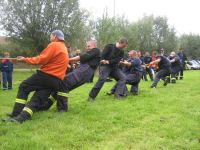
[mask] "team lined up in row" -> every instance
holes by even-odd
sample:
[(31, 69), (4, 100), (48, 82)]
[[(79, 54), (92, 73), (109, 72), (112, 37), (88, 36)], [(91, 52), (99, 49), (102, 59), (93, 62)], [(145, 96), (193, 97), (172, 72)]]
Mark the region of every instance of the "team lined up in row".
[[(31, 64), (41, 64), (41, 69), (20, 84), (14, 107), (12, 113), (6, 114), (11, 118), (3, 119), (3, 121), (10, 122), (17, 122), (21, 123), (26, 120), (32, 117), (33, 113), (37, 111), (49, 109), (55, 100), (57, 103), (57, 111), (62, 112), (68, 110), (68, 102), (67, 93), (72, 90), (82, 85), (90, 80), (99, 65), (99, 79), (90, 92), (88, 100), (90, 101), (94, 101), (106, 80), (109, 76), (115, 78), (116, 83), (109, 94), (113, 94), (117, 99), (121, 99), (126, 96), (128, 92), (125, 84), (131, 84), (131, 93), (135, 95), (138, 91), (138, 86), (143, 74), (142, 64), (137, 52), (132, 49), (129, 53), (129, 57), (127, 60), (123, 60), (124, 53), (123, 49), (127, 46), (128, 42), (126, 38), (122, 38), (114, 44), (107, 44), (102, 52), (97, 47), (95, 41), (91, 40), (86, 43), (86, 51), (79, 56), (69, 58), (68, 55), (67, 50), (64, 44), (64, 36), (61, 30), (54, 30), (50, 37), (51, 42), (46, 49), (43, 50), (40, 55), (32, 58), (18, 57), (18, 60)], [(150, 63), (149, 65), (153, 65), (154, 63), (158, 63), (159, 70), (151, 87), (155, 87), (160, 78), (164, 78), (170, 69), (170, 62), (165, 56), (158, 55), (156, 60)], [(75, 62), (80, 60), (80, 65), (73, 71), (65, 75), (66, 69), (70, 62)], [(31, 99), (27, 102), (28, 94), (33, 91), (35, 91)], [(123, 66), (121, 70), (119, 64)]]

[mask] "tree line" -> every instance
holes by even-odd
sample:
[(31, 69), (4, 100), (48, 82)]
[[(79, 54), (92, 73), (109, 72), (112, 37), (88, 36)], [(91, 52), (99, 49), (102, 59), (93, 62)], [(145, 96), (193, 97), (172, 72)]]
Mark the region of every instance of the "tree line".
[(200, 35), (196, 34), (184, 34), (180, 36), (177, 36), (176, 29), (168, 24), (168, 19), (163, 16), (145, 16), (137, 21), (133, 22), (128, 21), (125, 16), (120, 16), (112, 17), (108, 16), (107, 11), (104, 12), (101, 17), (94, 19), (90, 19), (90, 11), (80, 8), (79, 0), (26, 0), (0, 0), (0, 10), (1, 14), (0, 19), (0, 27), (7, 31), (7, 32), (11, 45), (4, 46), (0, 45), (0, 48), (4, 48), (4, 49), (12, 47), (13, 51), (11, 52), (15, 55), (23, 54), (24, 55), (34, 55), (46, 47), (49, 41), (49, 34), (55, 29), (60, 29), (64, 32), (67, 44), (69, 46), (73, 49), (84, 49), (85, 42), (89, 39), (96, 39), (98, 43), (98, 47), (102, 49), (105, 44), (115, 42), (119, 37), (123, 36), (128, 38), (129, 44), (126, 50), (134, 49), (144, 51), (150, 51), (157, 50), (164, 48), (168, 53), (172, 51), (178, 51), (179, 49), (183, 49), (189, 57), (194, 58), (200, 57)]

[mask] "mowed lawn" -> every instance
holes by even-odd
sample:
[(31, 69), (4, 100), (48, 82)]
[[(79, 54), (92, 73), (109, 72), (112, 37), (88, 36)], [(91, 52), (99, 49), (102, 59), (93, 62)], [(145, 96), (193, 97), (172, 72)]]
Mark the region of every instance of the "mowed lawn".
[[(140, 88), (138, 96), (129, 96), (121, 101), (115, 100), (113, 96), (105, 95), (115, 82), (106, 82), (103, 88), (96, 99), (93, 103), (87, 101), (88, 94), (94, 83), (86, 84), (79, 88), (69, 93), (69, 111), (65, 113), (57, 113), (55, 105), (49, 110), (44, 112), (38, 112), (34, 114), (32, 120), (26, 122), (22, 124), (8, 123), (0, 122), (0, 149), (5, 150), (54, 150), (60, 150), (64, 149), (68, 150), (75, 149), (94, 150), (98, 149), (103, 150), (125, 150), (123, 149), (144, 150), (196, 150), (200, 150), (200, 71), (186, 71), (184, 80), (178, 80), (176, 84), (170, 84), (166, 87), (162, 87), (163, 81), (159, 82), (157, 89), (150, 89), (150, 81), (147, 82), (141, 81)], [(13, 84), (14, 89), (10, 91), (0, 91), (0, 118), (6, 118), (5, 113), (10, 112), (13, 106), (18, 87), (20, 82), (32, 74), (32, 72), (15, 72)]]

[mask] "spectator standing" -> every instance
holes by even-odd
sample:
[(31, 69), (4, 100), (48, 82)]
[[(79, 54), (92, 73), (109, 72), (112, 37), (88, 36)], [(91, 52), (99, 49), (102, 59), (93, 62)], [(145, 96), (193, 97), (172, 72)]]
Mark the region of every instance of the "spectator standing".
[(13, 66), (13, 62), (10, 58), (10, 54), (7, 52), (5, 52), (4, 55), (4, 59), (2, 59), (1, 64), (1, 68), (3, 80), (3, 90), (12, 89), (12, 80)]

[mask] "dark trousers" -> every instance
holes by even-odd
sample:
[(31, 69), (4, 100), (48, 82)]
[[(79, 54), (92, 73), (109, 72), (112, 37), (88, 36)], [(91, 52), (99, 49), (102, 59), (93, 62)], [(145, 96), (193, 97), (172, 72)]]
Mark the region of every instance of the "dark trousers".
[[(63, 81), (64, 85), (64, 89), (68, 92), (69, 92), (74, 89), (78, 87), (79, 87), (85, 83), (89, 82), (91, 78), (94, 74), (95, 70), (91, 68), (88, 64), (81, 64), (72, 72), (68, 73), (65, 77)], [(57, 97), (55, 96), (60, 94), (58, 93), (52, 92), (51, 95), (52, 98), (58, 101), (62, 101), (62, 97)], [(47, 97), (45, 98), (50, 100), (52, 100)], [(43, 98), (44, 100), (46, 99), (44, 98)]]
[(170, 77), (171, 72), (171, 68), (166, 68), (164, 69), (160, 69), (157, 73), (155, 78), (152, 84), (152, 86), (155, 86), (156, 87), (158, 82), (159, 82), (160, 79), (165, 80), (166, 80), (169, 75)]
[(88, 64), (81, 64), (72, 72), (68, 73), (65, 77), (63, 81), (64, 85), (64, 88), (68, 91), (70, 91), (82, 85), (87, 82), (89, 82), (94, 75), (95, 70), (91, 68)]
[[(62, 94), (59, 93), (61, 92), (56, 92), (55, 90), (47, 89), (43, 89), (36, 91), (31, 99), (25, 106), (26, 109), (30, 111), (34, 112), (42, 110), (48, 110), (57, 99), (57, 103), (65, 104), (65, 111), (69, 110), (68, 109), (68, 101), (67, 96), (63, 97), (62, 98)], [(62, 86), (66, 92), (68, 92), (82, 85), (90, 80), (90, 79), (93, 75), (95, 70), (90, 67), (89, 65), (85, 64), (80, 64), (74, 71), (67, 74), (64, 79), (62, 83), (63, 83)], [(17, 120), (22, 122), (31, 117), (29, 114), (29, 117), (25, 111), (22, 111), (16, 118)]]
[(8, 89), (12, 89), (12, 71), (4, 71), (2, 72), (3, 82), (3, 88), (4, 90)]
[(91, 80), (87, 82), (92, 83), (94, 78), (94, 73), (90, 79)]
[[(133, 94), (137, 94), (138, 92), (138, 86), (140, 81), (142, 77), (142, 73), (134, 73), (132, 74), (127, 74), (126, 77), (126, 84), (132, 85), (131, 86), (131, 90), (129, 91)], [(111, 90), (111, 93), (114, 93), (116, 89), (116, 83)], [(126, 96), (128, 93), (127, 88), (125, 87), (123, 95)]]
[(144, 80), (147, 81), (148, 81), (147, 78), (147, 74), (149, 74), (150, 80), (153, 81), (153, 76), (151, 68), (149, 67), (150, 68), (146, 68), (144, 71), (144, 75), (143, 73), (144, 77)]
[(31, 118), (34, 112), (41, 111), (49, 109), (52, 104), (54, 103), (54, 99), (47, 100), (47, 99), (51, 93), (53, 91), (51, 90), (45, 89), (47, 90), (42, 90), (34, 92), (33, 96), (31, 97), (30, 101), (28, 101), (25, 105), (23, 109), (20, 113), (20, 114), (15, 117), (15, 121), (16, 119), (17, 121), (22, 123), (23, 122), (26, 120)]
[(146, 72), (144, 68), (142, 68), (142, 80), (145, 80)]
[[(64, 85), (64, 87), (65, 91), (69, 92), (74, 89), (78, 87), (79, 87), (85, 83), (89, 82), (91, 78), (94, 74), (95, 70), (91, 68), (88, 64), (81, 64), (72, 72), (68, 73), (65, 77), (63, 81)], [(56, 95), (59, 94), (49, 90), (42, 90), (44, 91), (37, 91), (37, 93), (41, 93), (42, 94), (37, 94), (38, 98), (39, 96), (41, 97), (37, 99), (42, 99), (44, 102), (44, 106), (45, 104), (49, 105), (45, 101), (53, 100), (57, 100), (57, 99)], [(60, 97), (60, 101), (62, 101), (62, 97)], [(41, 95), (46, 95), (46, 99), (44, 96)], [(49, 99), (49, 97), (51, 93), (51, 97)], [(46, 107), (48, 107), (48, 108), (52, 105)], [(42, 103), (42, 101), (39, 102)], [(44, 92), (46, 91), (46, 93)]]
[(183, 66), (182, 64), (180, 68), (179, 75), (180, 79), (183, 79), (184, 72), (183, 74), (184, 70), (184, 68), (185, 64), (183, 64)]
[(37, 72), (27, 79), (22, 82), (19, 87), (16, 99), (15, 104), (13, 108), (12, 115), (15, 116), (19, 115), (23, 109), (26, 103), (29, 93), (33, 91), (39, 91), (45, 89), (50, 89), (54, 91), (58, 91), (64, 94), (61, 95), (57, 97), (62, 97), (63, 101), (61, 102), (57, 102), (57, 107), (58, 111), (61, 110), (65, 110), (66, 108), (66, 106), (64, 102), (65, 100), (66, 102), (67, 98), (65, 98), (65, 92), (66, 92), (63, 85), (63, 82), (59, 79), (53, 76), (47, 74), (40, 71), (37, 71)]
[(109, 76), (114, 78), (117, 81), (116, 86), (115, 95), (116, 97), (121, 96), (123, 96), (126, 80), (126, 78), (124, 74), (121, 69), (120, 69), (117, 67), (101, 66), (99, 68), (99, 78), (97, 82), (92, 89), (89, 94), (89, 95), (91, 98), (95, 98), (98, 94), (106, 80)]
[[(52, 90), (48, 89), (46, 90), (44, 90), (36, 91), (33, 95), (30, 101), (28, 103), (27, 101), (26, 107), (30, 108), (34, 112), (48, 110), (51, 105), (56, 101), (50, 97), (49, 97), (52, 92)], [(52, 99), (50, 101), (45, 99), (50, 98)]]
[(171, 75), (171, 79), (172, 83), (175, 83), (176, 81), (177, 75), (178, 77), (179, 71), (182, 69), (178, 66), (174, 66), (176, 67), (172, 67)]

